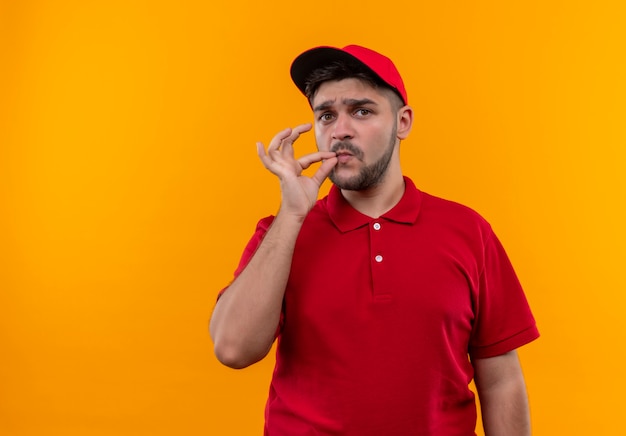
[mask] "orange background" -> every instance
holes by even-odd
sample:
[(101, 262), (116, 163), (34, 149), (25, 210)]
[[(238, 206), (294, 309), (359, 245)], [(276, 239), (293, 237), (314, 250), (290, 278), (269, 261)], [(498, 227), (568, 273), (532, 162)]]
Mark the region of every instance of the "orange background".
[[(542, 332), (542, 339), (521, 350), (536, 435), (626, 435), (623, 413), (626, 287), (625, 262), (626, 64), (626, 7), (622, 1), (449, 1), (271, 2), (137, 1), (5, 1), (0, 2), (0, 400), (0, 434), (4, 436), (44, 435), (261, 435), (264, 402), (273, 362), (271, 358), (241, 372), (224, 368), (214, 359), (206, 326), (217, 291), (227, 283), (258, 218), (277, 210), (279, 186), (256, 159), (255, 140), (268, 141), (276, 131), (311, 119), (308, 107), (288, 78), (289, 62), (301, 51), (315, 45), (360, 43), (389, 54), (403, 73), (417, 118), (412, 135), (402, 146), (404, 170), (423, 190), (473, 206), (493, 224), (518, 270)], [(311, 134), (297, 144), (301, 153), (315, 149)]]

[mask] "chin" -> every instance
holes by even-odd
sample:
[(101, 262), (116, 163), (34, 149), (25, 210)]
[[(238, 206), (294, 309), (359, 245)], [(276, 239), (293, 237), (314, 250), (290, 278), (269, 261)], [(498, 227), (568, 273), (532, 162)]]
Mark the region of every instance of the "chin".
[(364, 189), (361, 181), (358, 177), (343, 177), (331, 176), (330, 179), (333, 184), (339, 188), (343, 190), (358, 191)]

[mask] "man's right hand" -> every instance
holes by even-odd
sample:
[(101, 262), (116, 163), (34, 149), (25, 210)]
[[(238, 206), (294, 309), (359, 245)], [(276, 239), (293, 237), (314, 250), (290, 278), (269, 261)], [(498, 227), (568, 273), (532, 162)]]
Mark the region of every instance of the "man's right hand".
[[(292, 128), (288, 128), (275, 135), (271, 141), (266, 151), (264, 146), (261, 142), (257, 142), (257, 152), (264, 166), (279, 178), (280, 182), (282, 198), (280, 211), (304, 219), (316, 202), (321, 185), (337, 162), (336, 154), (332, 152), (315, 152), (296, 159), (293, 145), (300, 135), (311, 130), (311, 123), (305, 123)], [(302, 172), (317, 161), (323, 163), (311, 177), (304, 176)]]

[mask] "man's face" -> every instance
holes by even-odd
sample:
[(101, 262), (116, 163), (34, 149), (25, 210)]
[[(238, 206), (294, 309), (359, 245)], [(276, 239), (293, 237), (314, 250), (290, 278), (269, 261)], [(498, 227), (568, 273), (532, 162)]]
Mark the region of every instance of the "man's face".
[(329, 176), (332, 182), (340, 188), (348, 190), (365, 190), (381, 183), (397, 148), (397, 112), (392, 106), (388, 90), (374, 88), (368, 84), (358, 79), (346, 79), (339, 81), (331, 81), (322, 83), (311, 101), (314, 112), (317, 147), (322, 151), (330, 150), (337, 153), (338, 162)]

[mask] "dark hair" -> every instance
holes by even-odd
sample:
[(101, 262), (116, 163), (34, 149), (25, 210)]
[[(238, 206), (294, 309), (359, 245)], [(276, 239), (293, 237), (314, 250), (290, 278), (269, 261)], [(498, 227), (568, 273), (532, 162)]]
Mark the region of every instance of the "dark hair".
[(392, 101), (392, 106), (399, 108), (404, 105), (403, 100), (399, 93), (387, 84), (370, 70), (366, 68), (358, 62), (336, 61), (314, 70), (307, 76), (305, 83), (305, 95), (310, 102), (322, 83), (329, 81), (337, 81), (352, 78), (362, 80), (374, 88), (382, 88), (393, 91), (394, 96), (397, 96), (397, 101)]

